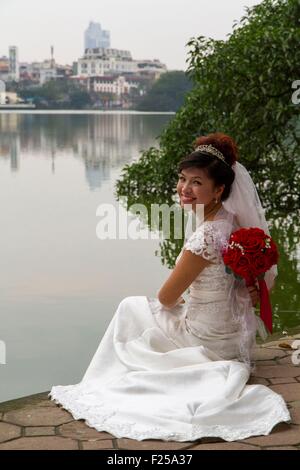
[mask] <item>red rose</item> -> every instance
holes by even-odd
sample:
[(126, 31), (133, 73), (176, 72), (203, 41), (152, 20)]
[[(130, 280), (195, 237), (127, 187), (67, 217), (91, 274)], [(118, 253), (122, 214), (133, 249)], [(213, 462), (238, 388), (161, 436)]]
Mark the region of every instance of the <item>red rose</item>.
[(259, 229), (253, 228), (248, 228), (250, 229), (245, 229), (242, 233), (240, 238), (240, 242), (244, 248), (245, 252), (252, 253), (259, 251), (265, 247), (265, 235), (264, 231)]
[(246, 277), (250, 270), (251, 266), (251, 264), (247, 256), (242, 256), (235, 267), (234, 271), (235, 271), (241, 276), (244, 278)]
[(242, 252), (239, 250), (233, 249), (229, 249), (224, 255), (223, 257), (224, 261), (225, 264), (229, 266), (235, 266), (239, 261), (242, 255)]
[(252, 262), (254, 266), (256, 273), (256, 277), (261, 274), (265, 272), (269, 269), (268, 266), (269, 263), (268, 263), (265, 255), (261, 252), (261, 253), (254, 254)]

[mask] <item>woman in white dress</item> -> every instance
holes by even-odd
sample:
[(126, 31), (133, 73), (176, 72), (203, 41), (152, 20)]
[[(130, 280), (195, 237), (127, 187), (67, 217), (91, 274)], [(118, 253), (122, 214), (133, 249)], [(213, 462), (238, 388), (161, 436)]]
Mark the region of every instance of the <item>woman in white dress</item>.
[[(269, 233), (260, 201), (249, 173), (237, 160), (237, 149), (233, 139), (223, 134), (217, 133), (196, 139), (196, 150), (180, 162), (177, 190), (181, 205), (190, 204), (194, 215), (198, 204), (204, 205), (204, 220), (197, 219), (197, 228), (185, 242), (174, 269), (155, 297), (137, 296), (126, 297), (120, 303), (80, 383), (73, 385), (53, 386), (49, 396), (73, 414), (74, 419), (84, 419), (87, 425), (101, 431), (106, 431), (119, 438), (124, 437), (138, 440), (157, 439), (168, 441), (192, 441), (208, 436), (219, 437), (227, 441), (232, 441), (258, 435), (267, 435), (278, 422), (292, 420), (283, 397), (264, 385), (247, 385), (251, 370), (255, 367), (252, 356), (257, 331), (263, 334), (263, 325), (253, 308), (258, 299), (257, 288), (246, 288), (244, 284), (225, 272), (221, 251), (232, 231), (242, 226), (259, 226)], [(270, 290), (277, 272), (275, 267), (267, 273), (266, 281)]]

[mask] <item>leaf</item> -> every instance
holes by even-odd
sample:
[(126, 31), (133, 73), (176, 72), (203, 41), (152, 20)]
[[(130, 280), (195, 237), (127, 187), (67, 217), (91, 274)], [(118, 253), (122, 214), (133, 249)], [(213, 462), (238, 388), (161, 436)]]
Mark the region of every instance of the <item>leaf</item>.
[(232, 274), (232, 270), (227, 266), (225, 266), (225, 270), (227, 274)]

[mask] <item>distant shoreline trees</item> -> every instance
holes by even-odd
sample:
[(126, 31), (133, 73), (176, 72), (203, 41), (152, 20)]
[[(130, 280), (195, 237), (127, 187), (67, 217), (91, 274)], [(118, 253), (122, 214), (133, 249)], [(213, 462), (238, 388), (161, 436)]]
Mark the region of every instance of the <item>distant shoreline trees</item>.
[(145, 111), (177, 111), (183, 104), (186, 93), (192, 89), (193, 83), (185, 72), (181, 71), (172, 71), (162, 74), (158, 80), (154, 82), (152, 86), (135, 108), (136, 110)]
[(84, 87), (74, 83), (69, 79), (50, 80), (42, 85), (33, 84), (27, 81), (9, 83), (8, 87), (11, 91), (15, 91), (25, 101), (34, 103), (37, 109), (106, 109), (110, 108), (119, 109), (127, 109), (143, 111), (171, 111), (175, 112), (183, 105), (185, 94), (192, 89), (192, 82), (185, 72), (181, 71), (173, 71), (162, 74), (160, 78), (155, 81), (151, 80), (145, 85), (145, 81), (143, 81), (143, 94), (139, 93), (138, 89), (132, 88), (130, 93), (119, 95), (113, 93), (88, 91)]

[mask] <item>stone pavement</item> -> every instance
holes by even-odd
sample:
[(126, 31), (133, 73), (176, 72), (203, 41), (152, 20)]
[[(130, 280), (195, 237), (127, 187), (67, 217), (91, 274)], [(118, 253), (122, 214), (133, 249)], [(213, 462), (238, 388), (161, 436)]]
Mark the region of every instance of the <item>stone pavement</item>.
[(300, 333), (293, 336), (287, 336), (258, 346), (256, 350), (257, 367), (255, 373), (249, 379), (249, 384), (264, 384), (283, 396), (289, 407), (292, 418), (292, 424), (280, 423), (275, 426), (269, 435), (253, 437), (233, 442), (227, 442), (217, 438), (204, 438), (191, 442), (168, 442), (152, 439), (139, 442), (131, 439), (123, 438), (118, 439), (106, 432), (99, 432), (85, 424), (83, 420), (74, 420), (72, 415), (49, 399), (46, 392), (7, 402), (0, 403), (0, 450), (14, 449), (53, 450), (79, 450), (123, 449), (130, 450), (257, 450), (300, 450), (300, 365), (293, 364), (291, 355), (295, 353), (300, 360), (300, 350), (292, 351), (291, 346), (295, 339), (300, 339)]

